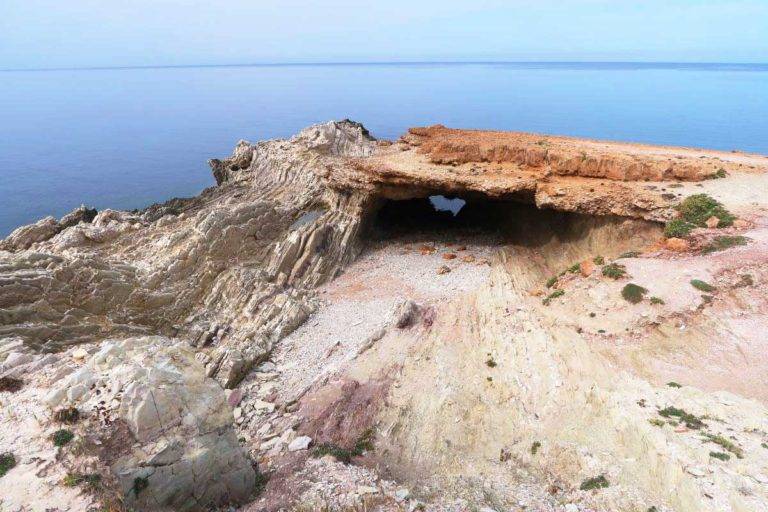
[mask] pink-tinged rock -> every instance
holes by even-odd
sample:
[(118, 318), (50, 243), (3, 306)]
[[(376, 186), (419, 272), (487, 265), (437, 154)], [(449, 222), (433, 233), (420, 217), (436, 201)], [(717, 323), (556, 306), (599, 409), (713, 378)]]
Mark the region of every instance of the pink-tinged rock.
[(745, 220), (741, 219), (737, 219), (733, 221), (733, 226), (738, 229), (743, 229), (751, 227), (751, 223)]
[(715, 228), (719, 225), (720, 221), (719, 217), (713, 216), (712, 216), (706, 220), (705, 223), (707, 227), (711, 229)]
[(235, 407), (239, 404), (243, 397), (242, 389), (237, 388), (232, 390), (228, 394), (227, 401), (230, 406)]

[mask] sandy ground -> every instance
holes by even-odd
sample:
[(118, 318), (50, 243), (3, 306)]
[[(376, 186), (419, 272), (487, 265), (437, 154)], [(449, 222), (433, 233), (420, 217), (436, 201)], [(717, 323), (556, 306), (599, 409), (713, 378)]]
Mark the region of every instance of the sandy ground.
[[(375, 243), (338, 278), (318, 290), (323, 304), (308, 321), (281, 342), (272, 359), (280, 373), (279, 386), (288, 396), (297, 396), (322, 377), (327, 378), (357, 356), (359, 352), (376, 333), (387, 326), (394, 309), (405, 300), (410, 299), (426, 307), (435, 306), (471, 291), (487, 280), (490, 272), (490, 261), (496, 249), (486, 237), (458, 237), (448, 245), (434, 234), (428, 237), (413, 236)], [(450, 268), (450, 272), (443, 274), (437, 272), (442, 267)], [(443, 259), (445, 254), (456, 255), (454, 259)], [(469, 263), (461, 259), (473, 259)]]

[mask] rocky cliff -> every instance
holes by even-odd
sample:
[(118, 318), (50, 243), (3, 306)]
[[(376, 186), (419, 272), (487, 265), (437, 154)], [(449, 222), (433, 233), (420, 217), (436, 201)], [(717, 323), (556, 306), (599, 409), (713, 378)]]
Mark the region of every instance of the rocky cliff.
[[(757, 333), (765, 326), (768, 159), (754, 155), (594, 141), (529, 134), (414, 127), (398, 141), (377, 141), (358, 123), (342, 120), (309, 127), (291, 139), (238, 143), (231, 157), (209, 161), (218, 185), (193, 198), (173, 200), (134, 212), (80, 208), (61, 219), (48, 218), (16, 230), (0, 246), (0, 375), (3, 379), (0, 448), (20, 463), (1, 478), (46, 491), (11, 494), (8, 504), (42, 510), (58, 499), (85, 510), (93, 501), (140, 509), (197, 510), (252, 501), (250, 510), (341, 508), (361, 505), (387, 510), (423, 506), (441, 510), (533, 508), (537, 510), (759, 510), (768, 506), (764, 465), (768, 434), (761, 380), (767, 365)], [(49, 445), (65, 412), (75, 410), (76, 422), (59, 429), (75, 434), (76, 448)], [(464, 208), (452, 214), (433, 209), (428, 197), (461, 197)], [(689, 220), (681, 204), (699, 204), (711, 200), (706, 218)], [(663, 224), (687, 227), (684, 233), (662, 235)]]

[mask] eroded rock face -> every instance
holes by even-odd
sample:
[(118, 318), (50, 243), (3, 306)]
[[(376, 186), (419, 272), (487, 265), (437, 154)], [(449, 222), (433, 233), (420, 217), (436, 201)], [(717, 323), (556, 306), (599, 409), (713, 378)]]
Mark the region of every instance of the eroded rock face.
[[(613, 219), (617, 231), (596, 232), (594, 240), (609, 240), (616, 250), (618, 235), (644, 230), (635, 240), (647, 245), (659, 229), (615, 217), (660, 221), (670, 218), (679, 199), (711, 184), (690, 182), (708, 177), (719, 164), (726, 168), (729, 181), (747, 190), (768, 164), (758, 157), (528, 135), (451, 130), (441, 127), (412, 130), (396, 143), (375, 141), (359, 123), (344, 121), (311, 126), (292, 139), (239, 143), (230, 158), (210, 161), (218, 185), (191, 199), (176, 199), (135, 212), (79, 209), (58, 221), (51, 218), (17, 229), (0, 247), (0, 371), (17, 376), (59, 362), (58, 353), (49, 359), (30, 358), (31, 353), (87, 342), (103, 345), (47, 397), (52, 408), (72, 404), (90, 413), (103, 448), (100, 460), (112, 470), (129, 505), (139, 509), (195, 510), (248, 498), (255, 474), (239, 448), (232, 428), (233, 414), (221, 387), (233, 388), (278, 346), (285, 364), (264, 363), (263, 389), (229, 395), (239, 408), (238, 429), (260, 422), (261, 414), (242, 409), (255, 404), (271, 415), (253, 429), (258, 436), (257, 453), (279, 456), (297, 432), (307, 434), (290, 454), (301, 454), (312, 443), (342, 441), (351, 448), (375, 420), (395, 427), (389, 437), (392, 465), (415, 472), (456, 467), (462, 475), (471, 460), (481, 468), (511, 452), (508, 444), (532, 443), (544, 435), (569, 449), (539, 452), (548, 470), (574, 483), (588, 471), (626, 466), (632, 479), (653, 490), (652, 473), (632, 462), (647, 444), (641, 437), (657, 433), (646, 416), (622, 414), (636, 403), (639, 389), (661, 408), (671, 396), (625, 379), (626, 390), (617, 388), (615, 375), (574, 337), (585, 330), (605, 334), (604, 319), (628, 309), (610, 306), (590, 244), (580, 252), (572, 250), (583, 229), (578, 220), (564, 234), (569, 247), (533, 251), (523, 245), (504, 257), (507, 268), (520, 256), (539, 270), (529, 274), (493, 266), (501, 274), (469, 301), (443, 307), (399, 297), (394, 314), (346, 347), (331, 344), (321, 353), (307, 333), (288, 343), (282, 341), (323, 305), (321, 286), (338, 276), (362, 249), (366, 226), (386, 200), (425, 198), (435, 193), (531, 205), (531, 210), (551, 209)], [(528, 289), (547, 280), (541, 267), (562, 278), (557, 289), (569, 293), (545, 307)], [(464, 274), (457, 265), (475, 263), (475, 255), (457, 257), (452, 248), (429, 273), (441, 280)], [(513, 225), (542, 248), (561, 240), (519, 217)], [(411, 360), (412, 351), (391, 350), (390, 358), (377, 345), (410, 340), (424, 357)], [(281, 402), (273, 378), (284, 371), (292, 384)], [(596, 465), (582, 453), (585, 445), (610, 454)], [(573, 309), (580, 311), (573, 332), (562, 321)], [(557, 312), (558, 320), (543, 326), (541, 309)], [(665, 454), (655, 466), (680, 474)], [(561, 304), (581, 290), (586, 294), (570, 309)], [(361, 364), (352, 379), (342, 373), (353, 360)], [(81, 365), (87, 353), (71, 351), (72, 367)], [(579, 260), (582, 276), (560, 270)], [(740, 433), (749, 427), (752, 416), (733, 425)], [(510, 468), (493, 466), (500, 479), (508, 478)], [(665, 492), (672, 497), (679, 480), (670, 480)], [(588, 293), (579, 279), (599, 282)], [(705, 501), (685, 498), (692, 511)], [(515, 436), (501, 436), (514, 419)], [(577, 427), (562, 433), (563, 417)], [(497, 375), (477, 378), (498, 365)], [(633, 280), (643, 275), (640, 266), (632, 270)], [(307, 416), (300, 428), (293, 413)], [(727, 499), (741, 491), (732, 485)], [(743, 163), (754, 171), (736, 171)], [(598, 431), (593, 416), (603, 418)], [(325, 374), (328, 358), (336, 359)]]
[(101, 438), (113, 438), (121, 435), (119, 426), (126, 425), (132, 439), (124, 439), (120, 451), (108, 454), (105, 461), (117, 479), (128, 506), (141, 510), (169, 507), (175, 510), (203, 511), (212, 506), (245, 502), (254, 491), (255, 471), (239, 446), (232, 426), (233, 415), (222, 388), (206, 375), (204, 368), (187, 344), (159, 337), (135, 337), (122, 340), (107, 340), (84, 366), (51, 391), (47, 399), (50, 407), (73, 406), (85, 411), (95, 411), (94, 428), (102, 429)]

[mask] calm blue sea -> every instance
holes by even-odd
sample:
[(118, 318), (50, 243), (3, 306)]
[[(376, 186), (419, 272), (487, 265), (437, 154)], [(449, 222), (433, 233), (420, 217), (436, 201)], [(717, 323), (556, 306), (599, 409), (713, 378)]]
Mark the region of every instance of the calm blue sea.
[(13, 228), (46, 215), (59, 216), (82, 203), (101, 208), (136, 208), (177, 196), (190, 196), (213, 184), (206, 159), (227, 156), (239, 138), (254, 140), (289, 136), (310, 124), (331, 119), (349, 118), (363, 122), (377, 137), (395, 138), (410, 126), (440, 123), (453, 127), (502, 129), (768, 153), (768, 65), (734, 65), (559, 63), (484, 63), (434, 64), (292, 65), (36, 71), (0, 71), (0, 236), (6, 236)]

